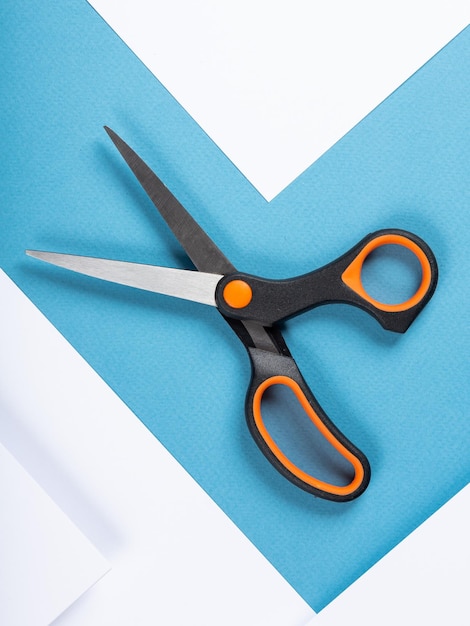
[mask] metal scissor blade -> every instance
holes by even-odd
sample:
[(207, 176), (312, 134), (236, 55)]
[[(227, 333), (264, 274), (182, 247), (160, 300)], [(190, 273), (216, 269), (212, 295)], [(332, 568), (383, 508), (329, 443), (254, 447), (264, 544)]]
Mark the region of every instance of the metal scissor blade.
[(217, 274), (155, 266), (128, 262), (50, 252), (26, 250), (26, 254), (52, 264), (89, 276), (140, 289), (193, 301), (209, 305), (216, 306), (215, 295), (216, 286), (222, 276)]
[(209, 237), (151, 169), (145, 163), (112, 129), (104, 126), (107, 133), (167, 224), (198, 270), (211, 273), (224, 274), (235, 272), (235, 268)]

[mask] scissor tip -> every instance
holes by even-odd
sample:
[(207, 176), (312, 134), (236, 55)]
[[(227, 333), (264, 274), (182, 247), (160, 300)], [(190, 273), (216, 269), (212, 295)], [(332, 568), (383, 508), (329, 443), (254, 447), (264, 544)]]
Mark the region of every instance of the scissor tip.
[(51, 262), (51, 259), (55, 256), (57, 256), (57, 254), (43, 251), (35, 250), (25, 250), (25, 254), (31, 257), (48, 262)]
[(120, 151), (122, 151), (123, 147), (127, 145), (125, 143), (117, 134), (117, 133), (107, 126), (104, 126), (104, 129), (112, 141), (118, 149)]
[(111, 128), (106, 125), (103, 126), (103, 127), (106, 132), (111, 138), (117, 134), (111, 129)]

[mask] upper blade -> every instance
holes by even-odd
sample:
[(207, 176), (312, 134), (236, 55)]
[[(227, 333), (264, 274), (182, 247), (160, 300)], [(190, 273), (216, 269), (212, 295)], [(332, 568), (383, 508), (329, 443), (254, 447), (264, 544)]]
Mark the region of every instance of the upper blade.
[(117, 134), (105, 125), (105, 130), (140, 183), (198, 270), (211, 273), (224, 274), (235, 272), (235, 268), (209, 237), (151, 169), (146, 164)]
[(27, 250), (28, 255), (58, 266), (89, 276), (132, 287), (210, 305), (216, 306), (215, 295), (216, 286), (222, 276), (217, 274), (161, 267), (142, 264), (96, 258), (50, 252)]

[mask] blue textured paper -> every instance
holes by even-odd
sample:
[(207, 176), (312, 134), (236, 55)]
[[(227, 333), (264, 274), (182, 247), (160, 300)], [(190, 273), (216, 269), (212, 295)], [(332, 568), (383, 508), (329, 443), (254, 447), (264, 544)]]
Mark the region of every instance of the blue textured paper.
[[(84, 0), (64, 3), (3, 0), (0, 9), (2, 27), (1, 126), (1, 266), (316, 611), (322, 608), (468, 482), (470, 473), (469, 367), (468, 363), (470, 155), (470, 30), (459, 36), (274, 200), (268, 204)], [(373, 479), (367, 492), (355, 502), (340, 505), (318, 500), (292, 486), (271, 468), (250, 438), (244, 420), (244, 396), (250, 373), (245, 351), (218, 313), (211, 308), (93, 281), (24, 257), (24, 248), (46, 249), (179, 267), (191, 265), (101, 128), (109, 124), (144, 157), (239, 269), (265, 276), (287, 277), (306, 272), (334, 259), (370, 231), (388, 226), (414, 230), (431, 245), (439, 261), (440, 281), (434, 298), (404, 336), (388, 333), (362, 311), (338, 305), (317, 309), (289, 322), (284, 335), (305, 377), (330, 417), (370, 458)], [(132, 464), (123, 449), (123, 462)]]

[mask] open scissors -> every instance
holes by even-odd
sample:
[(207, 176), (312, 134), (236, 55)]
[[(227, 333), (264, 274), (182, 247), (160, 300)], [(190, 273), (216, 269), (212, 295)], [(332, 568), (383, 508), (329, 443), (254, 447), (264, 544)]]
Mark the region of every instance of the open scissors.
[[(106, 127), (107, 133), (193, 263), (198, 271), (168, 268), (65, 254), (27, 250), (29, 255), (59, 266), (94, 277), (154, 292), (191, 300), (215, 306), (243, 343), (251, 360), (252, 374), (246, 397), (245, 411), (249, 429), (255, 441), (266, 457), (279, 472), (297, 486), (317, 496), (334, 501), (349, 501), (363, 493), (370, 481), (370, 467), (366, 457), (333, 423), (324, 412), (302, 376), (283, 339), (278, 323), (320, 305), (332, 303), (347, 303), (361, 308), (376, 318), (385, 330), (404, 333), (431, 297), (436, 287), (438, 273), (436, 260), (429, 246), (413, 233), (394, 229), (381, 230), (368, 235), (338, 259), (314, 271), (292, 279), (270, 280), (239, 272), (155, 174), (129, 146), (112, 130)], [(283, 385), (290, 389), (313, 424), (327, 441), (351, 466), (351, 480), (346, 484), (334, 484), (321, 479), (302, 469), (285, 454), (266, 426), (261, 407), (264, 392), (273, 385)], [(361, 279), (361, 271), (365, 260), (372, 251), (387, 244), (403, 246), (415, 254), (421, 266), (421, 282), (415, 294), (402, 304), (385, 304), (372, 298), (364, 288)]]

